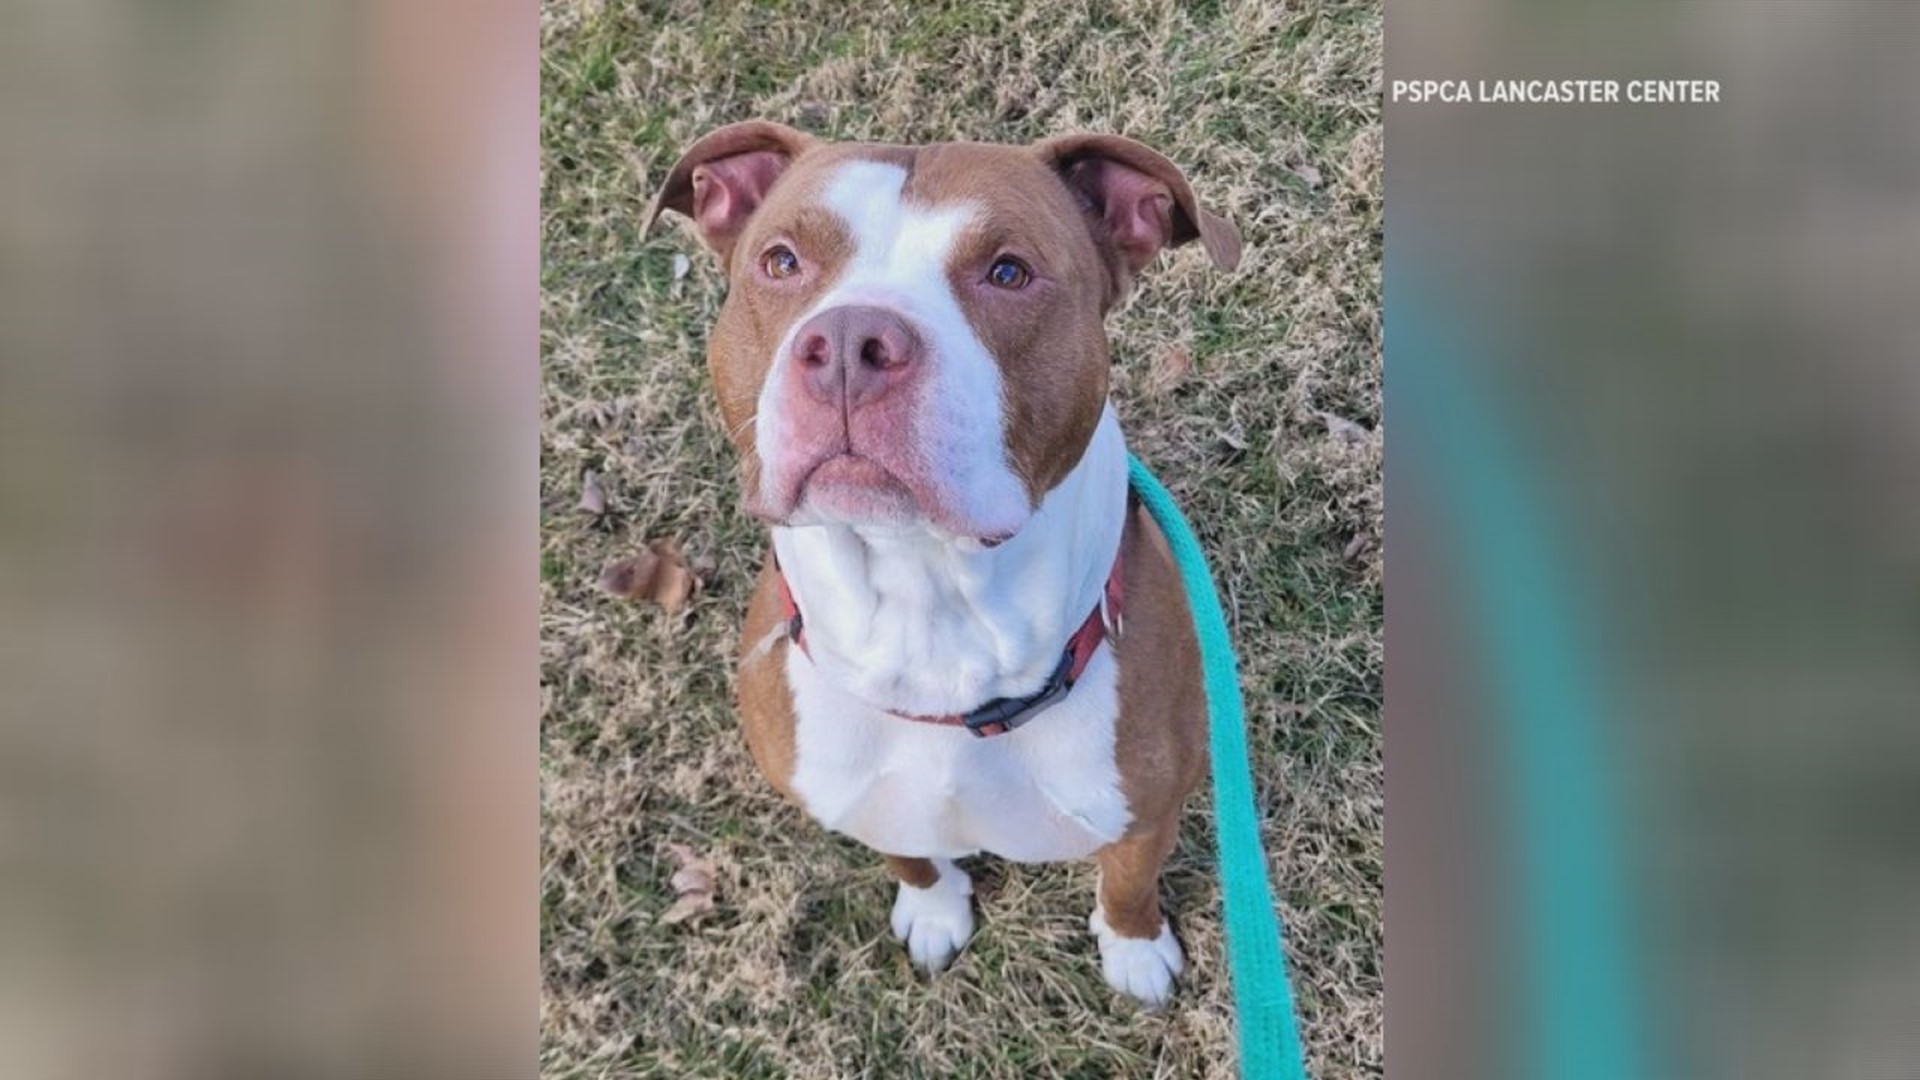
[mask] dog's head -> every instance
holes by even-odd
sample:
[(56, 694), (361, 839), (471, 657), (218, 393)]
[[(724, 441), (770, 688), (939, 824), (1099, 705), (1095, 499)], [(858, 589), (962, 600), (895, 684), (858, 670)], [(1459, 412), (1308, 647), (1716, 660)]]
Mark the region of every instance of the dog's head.
[(1232, 226), (1201, 208), (1180, 169), (1145, 145), (1110, 135), (1072, 135), (1023, 146), (948, 143), (918, 147), (827, 143), (778, 124), (757, 121), (726, 126), (697, 141), (671, 170), (647, 223), (669, 208), (689, 218), (726, 268), (730, 289), (710, 341), (709, 359), (724, 419), (742, 456), (746, 505), (756, 515), (779, 524), (929, 524), (952, 536), (996, 542), (1014, 534), (1081, 457), (1107, 399), (1109, 361), (1102, 318), (1161, 249), (1198, 240), (1221, 269), (1236, 264), (1241, 242)]

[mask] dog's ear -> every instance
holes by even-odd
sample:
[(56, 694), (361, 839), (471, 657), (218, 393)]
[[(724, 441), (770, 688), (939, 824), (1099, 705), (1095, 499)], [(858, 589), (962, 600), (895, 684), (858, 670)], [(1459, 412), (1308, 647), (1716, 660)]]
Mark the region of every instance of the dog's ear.
[(1230, 223), (1200, 207), (1182, 171), (1168, 159), (1143, 144), (1117, 135), (1075, 134), (1047, 139), (1035, 144), (1033, 150), (1059, 175), (1086, 213), (1096, 241), (1116, 269), (1114, 299), (1124, 292), (1132, 276), (1150, 264), (1161, 250), (1198, 239), (1216, 268), (1231, 269), (1238, 264), (1242, 244), (1237, 230)]
[(663, 210), (674, 210), (693, 221), (707, 245), (726, 263), (744, 225), (791, 162), (819, 143), (812, 136), (773, 122), (755, 120), (728, 125), (706, 134), (687, 149), (670, 171), (647, 216), (644, 230), (650, 230)]

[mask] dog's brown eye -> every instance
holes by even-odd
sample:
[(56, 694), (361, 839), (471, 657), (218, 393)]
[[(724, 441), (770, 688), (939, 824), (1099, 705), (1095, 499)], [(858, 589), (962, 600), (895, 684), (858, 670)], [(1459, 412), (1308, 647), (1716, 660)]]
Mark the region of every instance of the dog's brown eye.
[(989, 269), (988, 281), (996, 287), (1011, 290), (1017, 290), (1025, 287), (1031, 279), (1031, 273), (1027, 266), (1019, 260), (1009, 256), (1003, 256), (995, 261)]
[(798, 257), (788, 248), (783, 245), (772, 248), (763, 256), (762, 265), (765, 272), (770, 278), (781, 279), (789, 277), (799, 272), (800, 264)]

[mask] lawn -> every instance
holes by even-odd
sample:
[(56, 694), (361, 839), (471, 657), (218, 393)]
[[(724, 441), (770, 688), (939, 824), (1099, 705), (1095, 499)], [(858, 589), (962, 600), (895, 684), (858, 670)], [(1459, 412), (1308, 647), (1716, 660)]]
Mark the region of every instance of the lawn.
[[(644, 210), (680, 147), (721, 122), (764, 116), (838, 139), (1023, 141), (1077, 129), (1118, 131), (1151, 144), (1185, 167), (1203, 202), (1239, 225), (1247, 251), (1237, 272), (1213, 273), (1196, 246), (1165, 255), (1108, 325), (1116, 353), (1115, 400), (1132, 446), (1180, 498), (1209, 551), (1241, 654), (1262, 816), (1314, 1076), (1382, 1074), (1381, 442), (1380, 418), (1381, 18), (1377, 3), (952, 3), (641, 3), (548, 0), (543, 9), (542, 858), (543, 1072), (550, 1077), (1232, 1076), (1232, 1033), (1207, 797), (1195, 795), (1162, 889), (1189, 955), (1188, 976), (1167, 1012), (1145, 1015), (1106, 988), (1085, 921), (1094, 890), (1091, 865), (1026, 866), (974, 859), (980, 929), (951, 972), (921, 977), (886, 931), (892, 881), (869, 851), (821, 830), (772, 792), (748, 759), (729, 700), (737, 626), (764, 547), (763, 530), (739, 511), (735, 474), (704, 369), (705, 332), (723, 297), (717, 268), (677, 222), (643, 238)], [(679, 613), (610, 596), (595, 586), (602, 567), (664, 537), (682, 543), (704, 586)], [(671, 845), (684, 845), (716, 867), (715, 910), (700, 920), (662, 921), (675, 899)], [(600, 476), (605, 513), (578, 509), (588, 470)]]

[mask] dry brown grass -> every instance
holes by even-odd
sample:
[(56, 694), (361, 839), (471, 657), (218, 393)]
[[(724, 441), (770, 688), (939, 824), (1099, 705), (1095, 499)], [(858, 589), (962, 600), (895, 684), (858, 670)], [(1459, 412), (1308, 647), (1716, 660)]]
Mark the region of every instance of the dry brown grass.
[[(1232, 1076), (1231, 1025), (1206, 798), (1194, 799), (1164, 887), (1192, 961), (1179, 998), (1164, 1016), (1141, 1015), (1105, 988), (1084, 919), (1092, 898), (1090, 868), (976, 862), (981, 930), (951, 973), (918, 978), (886, 932), (889, 880), (868, 851), (819, 829), (775, 796), (750, 765), (729, 706), (732, 648), (763, 535), (738, 512), (732, 461), (710, 400), (703, 341), (722, 294), (712, 262), (677, 228), (641, 239), (641, 212), (678, 148), (717, 123), (763, 115), (842, 139), (1019, 141), (1079, 128), (1119, 131), (1151, 143), (1188, 168), (1203, 199), (1241, 226), (1249, 251), (1237, 273), (1214, 275), (1195, 250), (1166, 257), (1109, 325), (1117, 357), (1116, 398), (1133, 446), (1180, 497), (1209, 548), (1241, 653), (1266, 832), (1313, 1073), (1325, 1078), (1381, 1074), (1381, 816), (1380, 339), (1380, 16), (1377, 3), (1036, 4), (983, 0), (946, 5), (549, 2), (544, 10), (543, 875), (544, 1069), (549, 1076)], [(670, 534), (711, 565), (709, 588), (679, 617), (601, 596), (592, 584), (602, 563)], [(667, 927), (669, 841), (693, 845), (720, 865), (719, 910), (702, 923)], [(598, 521), (572, 510), (586, 468), (602, 472), (611, 510)], [(1170, 390), (1150, 377), (1157, 357), (1186, 349), (1194, 373)], [(671, 270), (677, 252), (693, 259), (684, 280)]]

